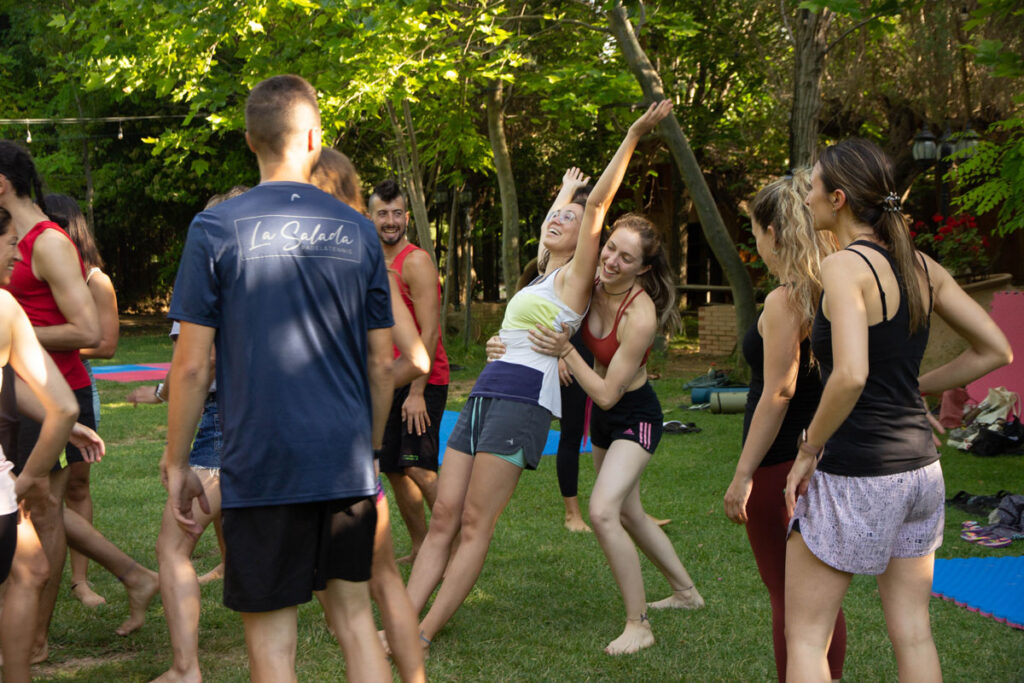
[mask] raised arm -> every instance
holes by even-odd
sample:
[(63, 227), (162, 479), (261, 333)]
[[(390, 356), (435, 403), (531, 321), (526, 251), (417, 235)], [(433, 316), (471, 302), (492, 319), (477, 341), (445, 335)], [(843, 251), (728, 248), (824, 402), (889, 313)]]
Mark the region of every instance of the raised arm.
[(541, 238), (538, 242), (537, 262), (541, 262), (547, 250), (543, 245), (543, 239), (544, 231), (553, 212), (560, 209), (571, 201), (577, 189), (584, 187), (590, 182), (590, 176), (584, 176), (582, 171), (576, 167), (571, 167), (565, 171), (560, 189), (544, 218), (541, 225)]
[(996, 369), (1013, 361), (1012, 349), (1003, 332), (981, 306), (965, 293), (945, 269), (929, 259), (928, 268), (934, 288), (934, 311), (958, 334), (968, 342), (969, 348), (951, 361), (921, 376), (919, 382), (921, 393), (939, 393), (950, 388), (963, 386)]
[(101, 271), (96, 271), (88, 281), (87, 286), (97, 310), (100, 332), (100, 342), (94, 347), (83, 348), (79, 351), (82, 357), (91, 358), (112, 358), (116, 351), (119, 338), (119, 322), (116, 293), (109, 277)]
[(778, 434), (795, 391), (799, 369), (799, 351), (804, 329), (802, 316), (790, 306), (785, 288), (777, 288), (767, 296), (761, 318), (764, 360), (764, 387), (753, 414), (749, 430), (732, 480), (724, 498), (725, 514), (735, 523), (747, 523), (746, 504), (752, 488), (752, 478)]
[(672, 104), (670, 100), (663, 100), (649, 106), (646, 112), (632, 124), (615, 154), (603, 172), (589, 195), (581, 222), (575, 255), (568, 267), (559, 292), (559, 297), (578, 313), (583, 313), (589, 301), (600, 250), (600, 236), (606, 215), (628, 167), (629, 161), (640, 139), (654, 129), (656, 125), (670, 113)]
[(54, 230), (45, 230), (37, 239), (33, 248), (32, 269), (36, 277), (48, 283), (59, 310), (67, 321), (63, 324), (35, 328), (36, 334), (43, 347), (50, 350), (72, 350), (96, 346), (100, 340), (100, 329), (96, 307), (81, 272), (78, 256), (70, 240)]

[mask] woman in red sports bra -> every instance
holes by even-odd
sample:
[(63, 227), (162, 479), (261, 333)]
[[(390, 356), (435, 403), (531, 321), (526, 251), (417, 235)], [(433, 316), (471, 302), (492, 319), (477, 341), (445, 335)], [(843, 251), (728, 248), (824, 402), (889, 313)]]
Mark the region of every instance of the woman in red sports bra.
[[(591, 522), (622, 594), (626, 611), (626, 623), (623, 632), (604, 649), (607, 654), (626, 654), (648, 647), (655, 643), (646, 608), (699, 608), (705, 604), (662, 529), (644, 511), (639, 496), (639, 482), (662, 434), (662, 411), (657, 397), (647, 379), (646, 362), (655, 335), (677, 328), (679, 321), (674, 285), (660, 238), (650, 220), (637, 214), (628, 214), (615, 221), (610, 237), (602, 250), (590, 308), (581, 329), (585, 344), (596, 357), (593, 370), (568, 341), (567, 335), (540, 328), (530, 334), (536, 350), (563, 358), (575, 377), (594, 403), (590, 429), (597, 475), (589, 506)], [(672, 587), (672, 595), (658, 602), (646, 603), (637, 546), (658, 566)]]

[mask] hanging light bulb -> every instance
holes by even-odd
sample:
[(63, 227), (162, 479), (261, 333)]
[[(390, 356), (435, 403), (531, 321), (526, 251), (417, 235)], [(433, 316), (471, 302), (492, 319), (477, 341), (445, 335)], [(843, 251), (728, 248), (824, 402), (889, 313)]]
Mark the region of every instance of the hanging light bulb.
[(26, 123), (26, 132), (27, 130), (26, 139), (26, 143), (30, 144), (32, 141), (32, 137), (30, 128), (28, 123)]
[(119, 125), (117, 137), (118, 140), (123, 140), (124, 134), (123, 135), (123, 130), (121, 122), (119, 122)]

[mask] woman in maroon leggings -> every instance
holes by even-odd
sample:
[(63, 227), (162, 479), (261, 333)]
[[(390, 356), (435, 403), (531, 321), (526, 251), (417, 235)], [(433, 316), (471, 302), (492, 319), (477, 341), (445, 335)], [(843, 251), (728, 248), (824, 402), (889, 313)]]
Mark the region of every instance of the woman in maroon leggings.
[[(784, 624), (786, 535), (788, 520), (782, 489), (796, 453), (795, 444), (815, 411), (823, 389), (817, 368), (811, 363), (809, 345), (810, 323), (821, 292), (820, 260), (836, 249), (831, 233), (814, 231), (811, 215), (803, 201), (810, 187), (810, 172), (802, 170), (773, 182), (758, 193), (750, 207), (752, 229), (760, 256), (781, 284), (767, 295), (761, 316), (743, 337), (742, 350), (752, 372), (744, 422), (743, 447), (735, 474), (724, 498), (726, 515), (733, 521), (745, 525), (760, 575), (770, 595), (775, 662), (779, 681), (785, 681), (787, 658)], [(831, 679), (841, 679), (846, 645), (845, 620), (840, 610), (828, 656)]]

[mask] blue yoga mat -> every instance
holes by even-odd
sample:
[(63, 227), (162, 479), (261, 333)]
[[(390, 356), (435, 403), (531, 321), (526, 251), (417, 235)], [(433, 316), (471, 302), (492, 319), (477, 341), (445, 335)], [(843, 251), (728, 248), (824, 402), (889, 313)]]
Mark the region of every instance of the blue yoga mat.
[[(439, 441), (439, 450), (440, 454), (439, 459), (443, 461), (443, 454), (449, 437), (454, 427), (458, 417), (459, 412), (446, 410), (444, 413), (441, 423)], [(543, 450), (543, 455), (555, 455), (557, 451), (560, 434), (558, 430), (549, 430), (548, 437)], [(592, 450), (589, 439), (586, 439), (581, 452), (591, 452)]]
[(941, 559), (935, 560), (932, 594), (1002, 623), (1024, 630), (1024, 556), (1003, 557)]

